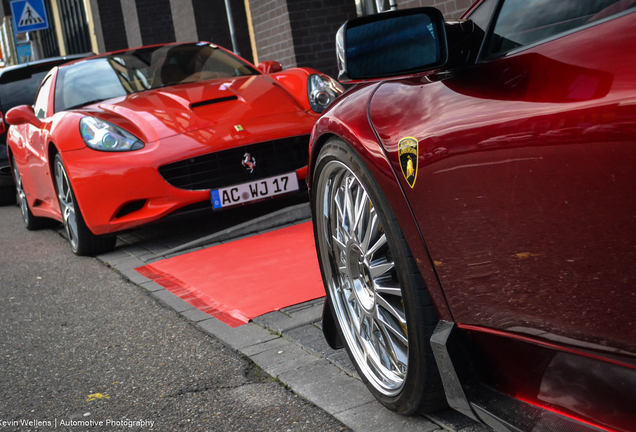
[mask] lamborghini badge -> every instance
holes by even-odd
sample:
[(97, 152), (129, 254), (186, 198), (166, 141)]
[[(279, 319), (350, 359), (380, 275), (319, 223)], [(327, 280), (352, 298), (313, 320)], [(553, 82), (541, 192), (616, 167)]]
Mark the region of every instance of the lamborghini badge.
[(412, 137), (403, 137), (398, 144), (398, 154), (399, 160), (404, 177), (411, 188), (413, 188), (417, 177), (418, 159), (418, 140)]

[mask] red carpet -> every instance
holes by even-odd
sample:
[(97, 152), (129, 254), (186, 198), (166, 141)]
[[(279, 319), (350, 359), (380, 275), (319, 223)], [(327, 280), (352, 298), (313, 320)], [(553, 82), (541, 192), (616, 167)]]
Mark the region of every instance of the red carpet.
[(135, 269), (142, 275), (153, 280), (192, 305), (233, 327), (244, 324), (254, 317), (289, 306), (322, 297), (325, 293), (316, 256), (311, 222), (308, 222), (160, 261)]

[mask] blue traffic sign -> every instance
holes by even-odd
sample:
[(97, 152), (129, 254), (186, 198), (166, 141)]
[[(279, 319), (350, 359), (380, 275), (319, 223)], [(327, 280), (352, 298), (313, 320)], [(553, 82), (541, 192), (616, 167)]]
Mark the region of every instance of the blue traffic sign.
[(43, 0), (19, 0), (11, 2), (11, 7), (15, 24), (15, 33), (21, 33), (31, 31), (47, 29), (49, 26)]

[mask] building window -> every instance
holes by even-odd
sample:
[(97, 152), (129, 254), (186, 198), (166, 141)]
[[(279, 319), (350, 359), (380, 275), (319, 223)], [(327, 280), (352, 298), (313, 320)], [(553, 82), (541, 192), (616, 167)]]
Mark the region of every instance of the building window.
[(357, 16), (363, 16), (391, 10), (397, 10), (397, 5), (396, 0), (355, 0), (356, 6)]

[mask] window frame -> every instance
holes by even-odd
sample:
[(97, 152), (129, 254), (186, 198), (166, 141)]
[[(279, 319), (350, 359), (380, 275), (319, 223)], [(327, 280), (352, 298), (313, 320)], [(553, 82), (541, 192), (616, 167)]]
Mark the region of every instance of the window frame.
[[(586, 24), (536, 41), (527, 45), (520, 46), (509, 50), (488, 55), (486, 52), (487, 47), (491, 44), (494, 36), (494, 30), (498, 21), (501, 9), (507, 0), (500, 0), (495, 10), (488, 26), (487, 32), (483, 40), (477, 57), (476, 64), (486, 63), (498, 59), (514, 55), (518, 53), (561, 38), (572, 34), (636, 12), (636, 8), (631, 8), (624, 11)], [(474, 12), (474, 10), (465, 18), (470, 19), (470, 15)]]
[[(53, 83), (52, 78), (52, 74), (49, 73), (43, 80), (41, 85), (36, 94), (35, 99), (33, 103), (33, 107), (34, 113), (39, 120), (44, 120), (48, 117), (50, 97)], [(44, 116), (40, 117), (36, 109), (40, 96), (45, 94), (42, 92), (46, 92), (46, 97), (43, 103), (43, 108)]]

